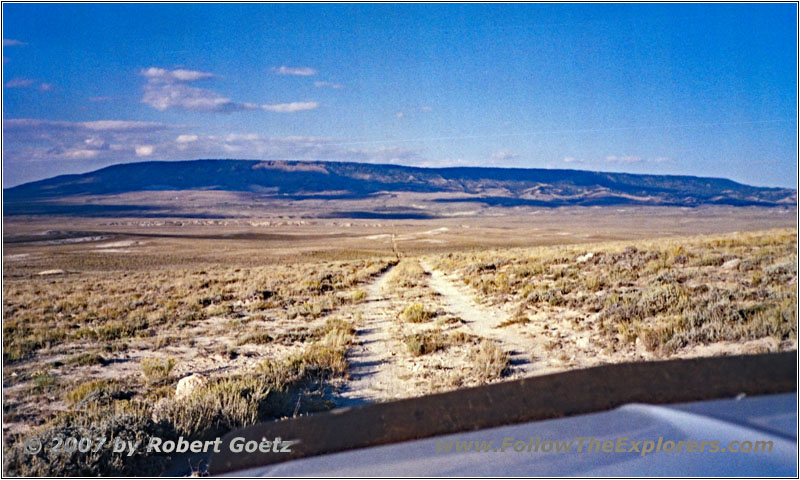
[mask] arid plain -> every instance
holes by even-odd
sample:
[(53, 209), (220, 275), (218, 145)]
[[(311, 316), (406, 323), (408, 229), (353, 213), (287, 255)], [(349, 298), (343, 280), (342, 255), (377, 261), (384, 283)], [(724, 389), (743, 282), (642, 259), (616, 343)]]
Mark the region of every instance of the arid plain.
[(82, 456), (27, 462), (17, 440), (34, 431), (45, 439), (81, 428), (97, 435), (137, 438), (158, 433), (203, 438), (255, 422), (413, 396), (606, 363), (796, 349), (797, 224), (795, 208), (715, 207), (577, 207), (537, 209), (528, 207), (429, 219), (366, 219), (322, 218), (274, 212), (248, 218), (114, 218), (10, 217), (4, 218), (3, 281), (3, 427), (7, 474), (140, 474), (164, 467), (152, 459)]

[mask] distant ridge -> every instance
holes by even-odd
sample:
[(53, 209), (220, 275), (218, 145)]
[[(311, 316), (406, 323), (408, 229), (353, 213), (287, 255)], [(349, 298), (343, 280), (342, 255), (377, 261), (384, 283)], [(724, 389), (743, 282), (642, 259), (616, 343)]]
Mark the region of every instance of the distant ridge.
[(443, 195), (437, 202), (478, 202), (492, 206), (538, 206), (543, 207), (613, 205), (687, 206), (713, 205), (774, 207), (797, 205), (797, 191), (792, 189), (755, 187), (720, 178), (664, 175), (652, 175), (547, 169), (458, 167), (446, 168), (429, 168), (346, 162), (222, 160), (194, 160), (190, 161), (154, 161), (113, 165), (89, 173), (59, 176), (4, 189), (4, 215), (46, 212), (48, 206), (63, 210), (71, 197), (116, 195), (135, 192), (199, 190), (245, 192), (273, 198), (334, 200), (367, 198), (385, 192), (405, 192)]

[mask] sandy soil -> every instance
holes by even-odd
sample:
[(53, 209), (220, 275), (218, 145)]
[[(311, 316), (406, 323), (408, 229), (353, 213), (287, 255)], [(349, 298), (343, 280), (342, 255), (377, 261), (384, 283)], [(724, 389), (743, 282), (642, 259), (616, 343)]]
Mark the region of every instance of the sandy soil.
[(406, 386), (400, 380), (402, 370), (395, 358), (396, 352), (400, 347), (392, 338), (393, 323), (389, 306), (395, 297), (387, 293), (386, 283), (392, 268), (390, 268), (365, 288), (366, 298), (360, 309), (361, 323), (357, 329), (357, 344), (349, 351), (350, 380), (341, 394), (340, 406), (353, 406), (401, 397)]

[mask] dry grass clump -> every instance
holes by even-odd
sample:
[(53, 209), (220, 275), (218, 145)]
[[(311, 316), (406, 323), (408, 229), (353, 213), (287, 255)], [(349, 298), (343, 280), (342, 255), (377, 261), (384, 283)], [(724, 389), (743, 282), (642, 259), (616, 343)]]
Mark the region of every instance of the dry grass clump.
[(522, 312), (524, 311), (518, 311), (512, 316), (502, 322), (498, 324), (496, 328), (503, 328), (508, 326), (517, 324), (520, 325), (525, 325), (531, 322), (530, 321), (529, 317)]
[(258, 333), (253, 334), (254, 337), (258, 338), (265, 335), (269, 337), (270, 341), (264, 340), (265, 344), (269, 343), (285, 345), (293, 345), (297, 343), (304, 343), (318, 338), (318, 331), (307, 328), (293, 328), (286, 331), (275, 334), (274, 337), (265, 334), (259, 328)]
[(54, 375), (49, 372), (44, 370), (40, 370), (31, 374), (30, 377), (31, 382), (30, 391), (37, 393), (51, 392), (57, 387), (58, 381)]
[(238, 345), (252, 344), (255, 345), (267, 345), (272, 343), (276, 340), (274, 337), (260, 329), (256, 329), (256, 330), (240, 338), (237, 342)]
[(286, 363), (301, 376), (314, 376), (318, 377), (345, 376), (348, 370), (348, 363), (346, 358), (347, 350), (354, 338), (355, 330), (350, 323), (338, 318), (328, 320), (324, 326), (315, 333), (318, 340), (313, 342), (302, 351), (289, 357)]
[(449, 344), (448, 339), (440, 330), (436, 329), (412, 334), (404, 336), (403, 341), (411, 355), (415, 356), (419, 356), (445, 349)]
[(469, 359), (475, 379), (483, 382), (499, 378), (508, 371), (510, 364), (509, 356), (491, 340), (485, 339), (479, 345), (472, 347), (469, 353)]
[(402, 319), (407, 322), (414, 323), (420, 323), (428, 321), (435, 316), (435, 312), (429, 310), (421, 303), (417, 302), (406, 306), (401, 315)]
[(65, 362), (68, 365), (76, 365), (82, 367), (93, 365), (105, 365), (107, 361), (105, 357), (97, 353), (86, 352), (88, 353), (79, 353), (79, 354), (70, 356)]
[(353, 290), (350, 295), (350, 300), (355, 304), (361, 303), (365, 300), (366, 296), (366, 292), (362, 289), (358, 288), (354, 290)]
[(233, 377), (224, 377), (215, 379), (186, 397), (179, 400), (162, 400), (154, 413), (157, 419), (171, 424), (179, 434), (195, 438), (206, 438), (232, 429), (254, 424), (263, 418), (274, 418), (286, 410), (285, 400), (279, 395), (270, 395), (277, 384), (268, 376), (251, 374)]
[(92, 380), (81, 383), (67, 392), (64, 396), (64, 400), (74, 406), (84, 405), (91, 403), (107, 403), (117, 399), (126, 398), (127, 394), (117, 382), (110, 380), (104, 379), (102, 380)]
[(137, 318), (126, 321), (110, 321), (94, 327), (88, 327), (82, 328), (75, 332), (74, 338), (82, 338), (103, 341), (110, 341), (132, 337), (149, 326), (147, 320), (140, 318)]
[(424, 270), (417, 260), (409, 259), (402, 259), (391, 272), (387, 281), (388, 286), (395, 290), (407, 290), (425, 284), (425, 274)]
[(3, 360), (4, 364), (14, 363), (31, 357), (37, 350), (50, 348), (63, 342), (67, 335), (66, 329), (53, 326), (49, 324), (37, 325), (36, 320), (26, 316), (16, 319), (5, 316), (3, 324)]
[(440, 328), (436, 328), (419, 332), (403, 336), (403, 342), (410, 353), (416, 357), (443, 350), (456, 345), (471, 344), (476, 345), (480, 343), (480, 338), (473, 335), (462, 331), (455, 331), (448, 333), (444, 333)]
[(155, 358), (145, 359), (141, 361), (141, 367), (142, 373), (148, 383), (156, 383), (167, 379), (175, 366), (176, 362), (173, 358), (168, 357), (166, 358)]

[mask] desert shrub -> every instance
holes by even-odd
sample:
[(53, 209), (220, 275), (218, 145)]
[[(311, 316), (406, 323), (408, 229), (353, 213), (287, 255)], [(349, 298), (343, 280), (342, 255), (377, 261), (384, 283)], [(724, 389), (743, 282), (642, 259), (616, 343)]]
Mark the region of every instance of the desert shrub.
[(446, 337), (438, 330), (431, 330), (404, 336), (403, 341), (410, 353), (414, 356), (419, 356), (445, 349), (449, 343)]
[(486, 381), (501, 377), (509, 369), (509, 358), (507, 354), (491, 340), (485, 339), (478, 345), (473, 347), (470, 352), (469, 357), (475, 377), (481, 381)]
[(460, 345), (469, 343), (476, 344), (480, 343), (480, 337), (461, 331), (453, 331), (448, 336), (448, 345)]
[[(289, 358), (288, 363), (303, 376), (311, 376), (326, 377), (332, 375), (337, 375), (341, 376), (346, 374), (348, 370), (348, 363), (346, 357), (347, 349), (343, 346), (339, 346), (325, 342), (314, 342), (302, 352)], [(334, 333), (332, 336), (326, 336), (326, 339), (334, 338), (333, 342), (339, 342), (341, 337)]]
[(510, 290), (510, 281), (508, 275), (504, 273), (497, 273), (494, 278), (493, 281), (494, 286), (494, 290), (499, 293), (508, 293)]
[(404, 259), (391, 271), (390, 276), (387, 280), (387, 284), (394, 289), (408, 289), (417, 286), (425, 281), (425, 271), (418, 262), (414, 260)]
[[(186, 398), (161, 400), (156, 409), (156, 417), (173, 425), (178, 433), (193, 437), (208, 438), (229, 430), (254, 424), (266, 420), (290, 416), (299, 404), (294, 402), (293, 391), (302, 389), (327, 377), (346, 374), (348, 367), (346, 359), (346, 345), (351, 340), (349, 330), (340, 327), (331, 328), (321, 340), (313, 343), (303, 351), (282, 360), (269, 359), (263, 362), (251, 373), (215, 379), (194, 391)], [(305, 411), (327, 409), (332, 405), (325, 401), (313, 401), (316, 394), (310, 394), (304, 406)]]
[(67, 334), (64, 328), (58, 327), (43, 326), (35, 329), (28, 327), (20, 327), (20, 326), (8, 328), (4, 325), (3, 340), (3, 359), (4, 363), (12, 363), (30, 358), (36, 351), (58, 345), (67, 339)]
[(179, 434), (195, 438), (207, 438), (229, 430), (254, 424), (264, 418), (274, 418), (287, 409), (285, 398), (277, 390), (271, 395), (275, 386), (271, 378), (265, 375), (247, 375), (243, 376), (214, 379), (206, 385), (193, 391), (188, 397), (177, 400), (167, 399), (160, 401), (155, 410), (156, 418), (172, 425)]
[(238, 345), (252, 344), (261, 345), (270, 344), (275, 340), (272, 336), (265, 332), (261, 331), (256, 331), (245, 336), (239, 339), (237, 342)]
[(302, 328), (297, 328), (284, 332), (275, 334), (274, 341), (275, 342), (286, 345), (290, 345), (296, 343), (303, 343), (318, 338), (317, 332)]
[(325, 324), (314, 333), (317, 338), (322, 338), (334, 332), (337, 335), (342, 336), (343, 340), (346, 336), (348, 342), (356, 332), (352, 325), (348, 322), (340, 318), (336, 317), (327, 319)]
[(685, 337), (681, 334), (687, 330), (687, 321), (683, 318), (678, 316), (659, 319), (645, 324), (639, 323), (633, 327), (636, 336), (643, 345), (649, 351), (654, 351), (661, 348), (662, 350), (668, 343), (670, 352), (675, 350), (683, 346), (687, 343)]
[(784, 262), (768, 266), (763, 269), (764, 281), (769, 284), (780, 284), (787, 283), (797, 278), (797, 265), (793, 262)]
[(153, 343), (153, 348), (157, 350), (161, 349), (170, 345), (178, 342), (178, 337), (170, 335), (165, 334), (161, 334), (157, 335), (155, 340)]
[(744, 341), (773, 336), (778, 341), (797, 337), (797, 323), (796, 298), (794, 291), (780, 299), (748, 306), (744, 306), (731, 301), (717, 290), (711, 290), (697, 297), (689, 306), (661, 309), (668, 314), (654, 318), (638, 317), (630, 321), (619, 319), (617, 329), (623, 341), (632, 342), (638, 339), (647, 350), (671, 353), (686, 346), (699, 343), (703, 344), (722, 341)]
[[(108, 443), (115, 440), (146, 443), (151, 436), (174, 436), (168, 426), (156, 424), (151, 418), (146, 408), (119, 401), (120, 405), (99, 410), (66, 412), (48, 423), (23, 436), (12, 437), (6, 445), (3, 469), (5, 474), (11, 476), (44, 476), (53, 477), (76, 476), (90, 477), (103, 476), (130, 476), (157, 475), (164, 470), (169, 461), (167, 457), (147, 454), (144, 448), (138, 448), (131, 457), (128, 452), (116, 453), (106, 444), (96, 452), (91, 449), (87, 452), (52, 452), (53, 438), (106, 438)], [(44, 446), (38, 454), (30, 455), (25, 451), (24, 441), (31, 436), (36, 436)]]
[(721, 255), (711, 252), (709, 253), (705, 253), (692, 263), (695, 266), (720, 266), (726, 261)]
[(790, 295), (779, 303), (757, 312), (752, 317), (750, 321), (741, 326), (739, 334), (749, 338), (760, 338), (769, 336), (779, 340), (792, 339), (797, 339), (797, 303), (795, 295)]
[(45, 392), (53, 390), (57, 383), (56, 377), (50, 373), (46, 371), (39, 371), (31, 374), (32, 387), (35, 392)]
[(151, 383), (155, 383), (164, 380), (169, 376), (175, 365), (175, 360), (170, 357), (165, 358), (155, 358), (145, 359), (141, 361), (141, 366), (142, 372), (146, 380)]
[(422, 303), (414, 303), (407, 306), (402, 313), (402, 318), (406, 321), (412, 323), (419, 323), (424, 322), (430, 319), (434, 316), (434, 313), (426, 309)]
[(20, 361), (28, 358), (34, 354), (41, 347), (40, 343), (29, 338), (13, 340), (4, 345), (3, 352), (3, 363), (8, 364)]
[(593, 292), (600, 290), (606, 286), (606, 280), (603, 276), (599, 275), (589, 275), (584, 278), (584, 284), (586, 289)]
[(507, 319), (497, 325), (497, 328), (503, 328), (512, 325), (517, 324), (524, 325), (529, 324), (530, 320), (522, 311), (518, 311)]
[(147, 328), (148, 324), (146, 319), (139, 318), (135, 320), (119, 321), (110, 321), (96, 327), (86, 327), (82, 328), (75, 333), (76, 338), (83, 338), (107, 341), (128, 338), (136, 335), (138, 332)]
[(528, 294), (527, 299), (528, 303), (546, 303), (552, 306), (562, 306), (567, 304), (567, 300), (562, 293), (560, 289), (555, 288), (544, 290), (535, 290)]
[(360, 303), (364, 301), (366, 297), (366, 292), (362, 289), (359, 288), (350, 293), (350, 300), (354, 303)]
[(351, 324), (338, 318), (328, 320), (324, 326), (315, 333), (317, 340), (310, 344), (301, 352), (295, 354), (286, 359), (282, 368), (289, 368), (292, 375), (298, 378), (305, 377), (325, 378), (331, 376), (344, 376), (348, 370), (348, 363), (346, 357), (348, 347), (352, 342), (355, 332)]
[(94, 353), (83, 353), (81, 354), (74, 355), (68, 358), (65, 363), (68, 365), (86, 366), (95, 365), (103, 365), (106, 363), (106, 359), (102, 356), (98, 354)]
[(64, 396), (64, 400), (73, 405), (79, 405), (91, 403), (109, 403), (113, 400), (128, 397), (128, 393), (123, 391), (121, 387), (116, 382), (109, 380), (91, 380), (82, 383), (67, 392)]
[(307, 317), (314, 319), (318, 318), (322, 313), (325, 309), (322, 303), (318, 301), (307, 301), (302, 303), (297, 306), (297, 311), (300, 316)]

